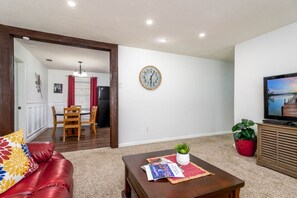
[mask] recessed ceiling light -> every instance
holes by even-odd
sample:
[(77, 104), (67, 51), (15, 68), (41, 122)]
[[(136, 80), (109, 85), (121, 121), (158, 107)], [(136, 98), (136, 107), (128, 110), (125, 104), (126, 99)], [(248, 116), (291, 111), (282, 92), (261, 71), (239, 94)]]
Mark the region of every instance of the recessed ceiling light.
[(25, 36), (21, 37), (25, 40), (30, 40), (30, 38)]
[(159, 39), (159, 42), (164, 43), (168, 42), (167, 41), (167, 39), (163, 38)]
[(146, 22), (147, 25), (152, 25), (153, 24), (153, 20), (151, 19), (147, 19)]
[(206, 36), (207, 35), (203, 32), (199, 34), (199, 37), (202, 38)]
[(76, 5), (77, 4), (73, 1), (67, 1), (67, 4), (71, 7), (75, 7)]

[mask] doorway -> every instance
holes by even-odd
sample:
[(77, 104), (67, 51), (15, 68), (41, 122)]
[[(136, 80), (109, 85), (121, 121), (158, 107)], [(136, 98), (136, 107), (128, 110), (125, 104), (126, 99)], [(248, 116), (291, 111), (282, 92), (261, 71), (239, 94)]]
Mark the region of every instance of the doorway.
[(0, 127), (2, 128), (1, 135), (10, 134), (14, 128), (14, 96), (14, 74), (13, 62), (14, 55), (13, 50), (13, 38), (19, 38), (28, 37), (32, 40), (41, 41), (45, 42), (91, 49), (106, 51), (110, 52), (110, 125), (110, 148), (118, 148), (118, 45), (116, 44), (106, 43), (84, 39), (60, 35), (14, 27), (4, 25), (0, 25), (0, 44), (1, 50), (0, 54), (2, 58), (0, 60), (0, 70), (4, 72), (0, 74), (0, 78), (4, 80), (0, 90), (3, 100), (8, 101), (4, 103), (0, 103), (0, 113), (2, 114), (6, 113), (7, 115), (5, 120), (0, 121)]
[(15, 99), (15, 110), (14, 108), (15, 116), (15, 123), (14, 130), (23, 129), (25, 137), (25, 141), (27, 140), (26, 129), (27, 131), (26, 118), (26, 70), (26, 66), (24, 62), (22, 60), (15, 58), (14, 61), (14, 73), (15, 77), (14, 79)]
[[(90, 80), (96, 79), (95, 90), (91, 91), (97, 97), (101, 94), (95, 92), (100, 87), (105, 86), (110, 87), (110, 71), (109, 52), (82, 48), (62, 45), (44, 42), (21, 39), (14, 39), (14, 53), (15, 57), (21, 57), (22, 61), (17, 62), (26, 62), (27, 66), (27, 81), (23, 83), (28, 83), (27, 92), (31, 94), (26, 98), (27, 110), (27, 116), (23, 116), (23, 120), (27, 119), (27, 127), (30, 134), (24, 132), (27, 137), (27, 141), (31, 141), (35, 142), (46, 141), (52, 142), (55, 146), (56, 150), (62, 152), (106, 147), (110, 147), (110, 130), (109, 123), (103, 130), (102, 126), (103, 122), (96, 119), (95, 123), (97, 123), (96, 133), (90, 131), (87, 125), (82, 125), (82, 136), (78, 142), (76, 137), (68, 137), (65, 142), (62, 141), (63, 131), (63, 124), (61, 123), (54, 127), (53, 121), (56, 119), (63, 122), (63, 109), (69, 105), (67, 99), (69, 95), (68, 85), (69, 83), (68, 76), (74, 76), (74, 96), (75, 105), (80, 106), (82, 111), (90, 112), (91, 86)], [(40, 74), (40, 92), (43, 96), (37, 91), (34, 83), (30, 80), (36, 73)], [(95, 99), (92, 104), (99, 107), (97, 114), (99, 119), (104, 109), (101, 103)], [(20, 90), (22, 82), (17, 83), (18, 78), (17, 67), (16, 68), (15, 80), (17, 85), (16, 90)], [(81, 115), (81, 121), (85, 122), (90, 120), (90, 114)], [(79, 67), (85, 74), (84, 76), (74, 75)], [(58, 115), (54, 116), (52, 110), (53, 106)], [(40, 108), (41, 105), (46, 105), (46, 111)], [(25, 98), (16, 94), (17, 100)], [(47, 124), (48, 129), (43, 128), (44, 124)], [(59, 91), (55, 88), (60, 84)], [(109, 113), (104, 115), (109, 118)], [(42, 119), (37, 118), (46, 118), (46, 122)]]

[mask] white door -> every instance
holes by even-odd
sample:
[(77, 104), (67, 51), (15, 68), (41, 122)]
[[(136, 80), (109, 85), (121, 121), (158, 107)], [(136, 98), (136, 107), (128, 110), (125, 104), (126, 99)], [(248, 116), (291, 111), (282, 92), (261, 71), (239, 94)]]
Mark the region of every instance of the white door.
[(25, 64), (21, 61), (17, 59), (15, 59), (14, 77), (15, 99), (15, 130), (22, 129), (23, 129), (25, 136), (25, 140), (27, 139), (26, 136), (27, 132), (26, 131), (26, 122), (27, 124), (26, 115), (26, 103), (25, 105), (26, 99), (26, 77), (25, 79), (26, 71)]

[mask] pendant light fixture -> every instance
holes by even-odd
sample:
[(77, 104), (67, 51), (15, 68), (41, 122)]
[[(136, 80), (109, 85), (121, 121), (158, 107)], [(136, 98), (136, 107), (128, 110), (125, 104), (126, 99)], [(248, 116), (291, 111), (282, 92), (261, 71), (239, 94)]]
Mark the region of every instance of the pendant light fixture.
[(80, 65), (79, 66), (79, 70), (75, 70), (73, 74), (73, 76), (80, 77), (87, 77), (88, 76), (86, 72), (84, 71), (86, 70), (82, 70), (81, 65), (82, 61), (78, 61), (78, 62)]

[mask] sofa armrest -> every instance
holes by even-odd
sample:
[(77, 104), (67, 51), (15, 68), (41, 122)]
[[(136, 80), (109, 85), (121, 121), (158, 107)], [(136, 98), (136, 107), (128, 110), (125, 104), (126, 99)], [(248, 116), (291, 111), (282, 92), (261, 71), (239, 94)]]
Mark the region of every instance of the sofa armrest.
[(30, 142), (32, 143), (27, 143), (28, 148), (32, 157), (36, 163), (46, 162), (52, 155), (54, 151), (54, 147), (55, 148), (53, 144), (49, 142)]

